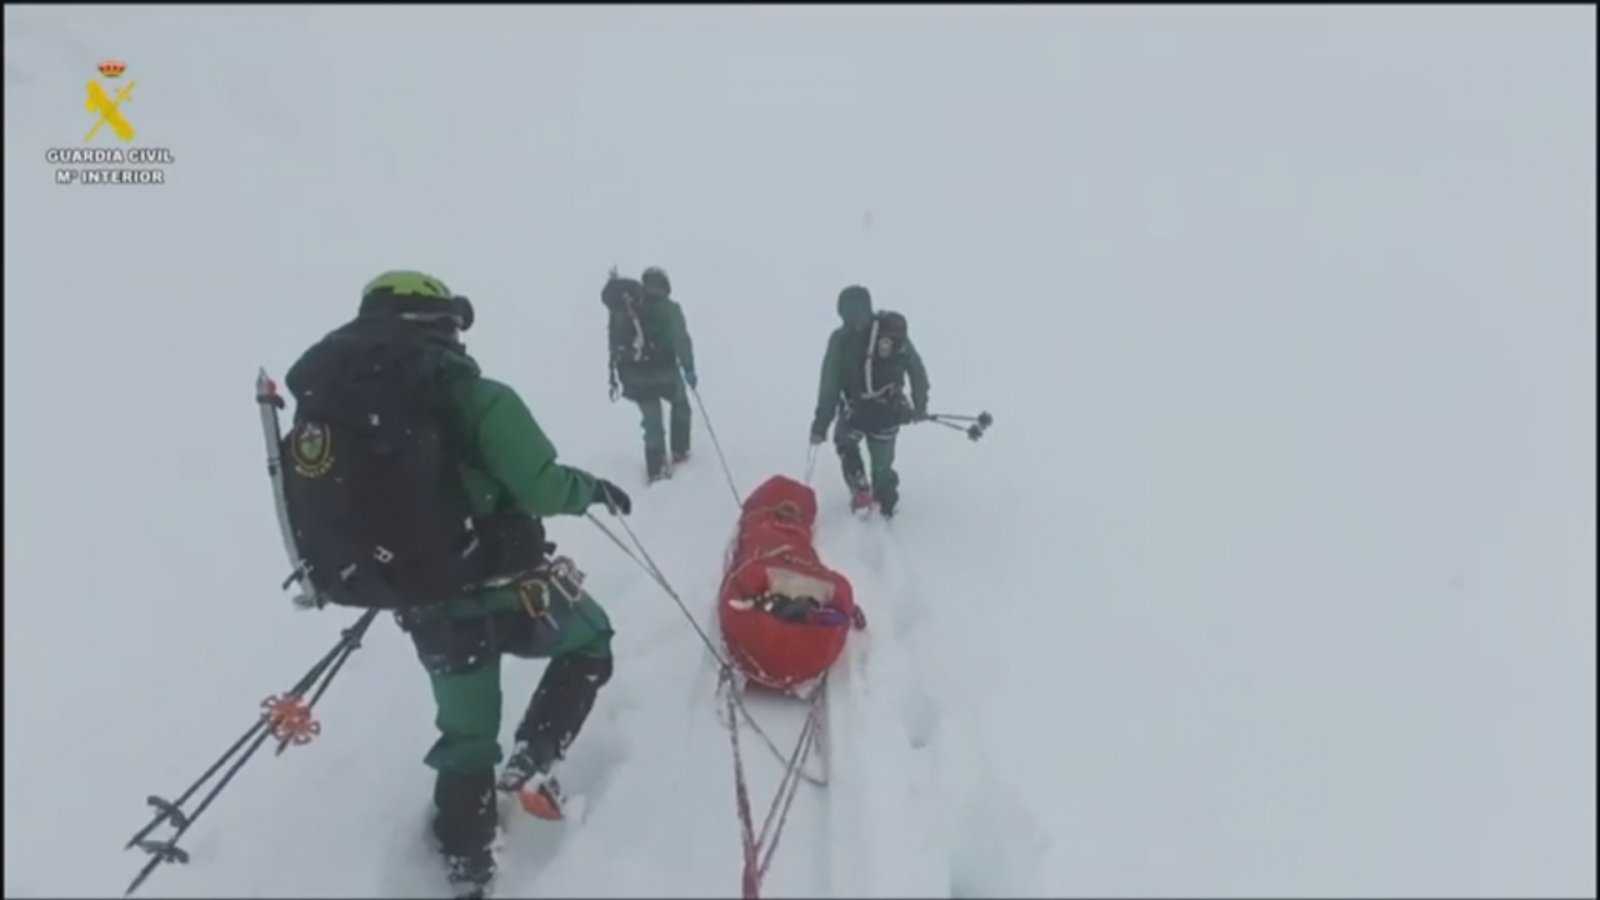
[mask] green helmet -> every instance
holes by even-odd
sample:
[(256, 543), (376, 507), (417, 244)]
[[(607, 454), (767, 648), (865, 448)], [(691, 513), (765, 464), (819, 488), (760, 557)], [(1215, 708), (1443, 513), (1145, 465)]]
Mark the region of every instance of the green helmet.
[(469, 330), (474, 322), (474, 311), (469, 298), (457, 295), (442, 281), (426, 273), (408, 270), (392, 270), (378, 275), (363, 288), (359, 312), (363, 315), (394, 315), (413, 321), (432, 322), (442, 320), (453, 320), (456, 327), (463, 332)]

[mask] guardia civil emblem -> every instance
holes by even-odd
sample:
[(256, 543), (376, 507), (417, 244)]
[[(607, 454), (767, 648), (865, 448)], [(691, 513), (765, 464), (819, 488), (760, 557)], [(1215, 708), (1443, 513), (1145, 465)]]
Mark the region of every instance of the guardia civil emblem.
[(303, 422), (296, 426), (291, 442), (292, 457), (295, 469), (300, 476), (308, 478), (317, 478), (326, 474), (332, 467), (334, 460), (331, 443), (331, 436), (326, 427), (314, 422)]

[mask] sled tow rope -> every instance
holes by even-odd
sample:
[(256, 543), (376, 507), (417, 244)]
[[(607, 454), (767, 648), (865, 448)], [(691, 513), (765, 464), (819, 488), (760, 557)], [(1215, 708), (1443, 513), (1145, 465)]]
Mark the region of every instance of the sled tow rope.
[(740, 825), (743, 849), (742, 900), (759, 900), (761, 885), (769, 869), (802, 778), (805, 763), (817, 745), (820, 722), (818, 711), (826, 686), (822, 684), (808, 702), (806, 719), (794, 748), (786, 761), (786, 767), (759, 834), (756, 833), (739, 738), (738, 720), (742, 707), (732, 673), (725, 669), (718, 688), (726, 692), (729, 732), (734, 766), (735, 796)]

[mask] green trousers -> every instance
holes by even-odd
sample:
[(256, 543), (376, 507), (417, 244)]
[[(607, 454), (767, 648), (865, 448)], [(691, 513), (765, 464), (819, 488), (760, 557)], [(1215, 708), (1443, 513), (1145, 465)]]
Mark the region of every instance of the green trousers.
[[(645, 432), (645, 452), (660, 452), (669, 448), (675, 457), (690, 452), (690, 425), (694, 420), (694, 414), (690, 407), (690, 399), (681, 378), (651, 391), (639, 391), (637, 400), (640, 426)], [(662, 404), (668, 405), (667, 416), (662, 416)]]
[[(900, 429), (897, 409), (864, 404), (841, 415), (834, 431), (834, 443), (846, 482), (853, 491), (870, 491), (880, 503), (892, 509), (897, 504), (899, 496), (899, 477), (895, 467), (897, 437)], [(865, 442), (867, 459), (863, 461), (861, 446)]]
[[(653, 476), (663, 468), (669, 447), (673, 457), (681, 457), (688, 454), (690, 447), (692, 412), (686, 386), (681, 377), (675, 377), (672, 381), (658, 384), (631, 385), (626, 395), (636, 403), (640, 411), (647, 469)], [(668, 408), (664, 416), (664, 403)]]
[[(504, 758), (499, 739), (503, 718), (501, 667), (503, 656), (553, 661), (578, 658), (603, 660), (608, 674), (613, 630), (604, 610), (586, 591), (575, 602), (553, 604), (547, 616), (535, 618), (515, 604), (475, 615), (433, 616), (404, 623), (430, 679), (436, 710), (435, 724), (440, 735), (424, 759), (427, 765), (441, 772), (472, 772), (494, 767)], [(535, 708), (538, 693), (528, 703), (519, 731), (541, 712)], [(594, 697), (578, 698), (583, 707), (577, 717), (580, 725)]]

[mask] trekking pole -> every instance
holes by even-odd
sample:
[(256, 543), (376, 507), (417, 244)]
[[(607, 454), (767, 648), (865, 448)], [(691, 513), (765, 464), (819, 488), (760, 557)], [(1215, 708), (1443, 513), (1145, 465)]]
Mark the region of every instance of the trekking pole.
[[(155, 795), (147, 796), (147, 803), (157, 810), (155, 817), (129, 839), (124, 849), (139, 848), (152, 856), (126, 889), (124, 896), (131, 896), (162, 863), (188, 864), (189, 854), (176, 844), (270, 737), (279, 740), (275, 755), (281, 755), (288, 747), (309, 744), (320, 732), (320, 724), (312, 715), (313, 708), (351, 654), (360, 647), (362, 638), (380, 611), (373, 609), (367, 611), (351, 626), (342, 632), (339, 642), (285, 694), (268, 696), (261, 704), (262, 713), (259, 719), (242, 735), (181, 794), (172, 802)], [(182, 807), (225, 766), (229, 766), (216, 784), (206, 793), (191, 813), (183, 812)], [(170, 823), (175, 829), (171, 836), (163, 840), (149, 837), (159, 826)], [(308, 691), (312, 691), (309, 703), (303, 699)], [(243, 754), (228, 764), (243, 749)]]
[[(928, 414), (926, 420), (957, 430), (965, 432), (971, 441), (979, 441), (993, 424), (993, 417), (986, 411), (974, 416), (947, 414)], [(972, 423), (969, 425), (963, 425), (958, 423)]]
[(696, 388), (690, 386), (689, 391), (699, 409), (708, 434), (711, 439), (721, 467), (733, 496), (736, 505), (742, 504), (742, 499), (723, 450), (703, 401)]
[(804, 478), (804, 481), (809, 487), (815, 467), (818, 454), (818, 445), (814, 444), (809, 444), (807, 454)]

